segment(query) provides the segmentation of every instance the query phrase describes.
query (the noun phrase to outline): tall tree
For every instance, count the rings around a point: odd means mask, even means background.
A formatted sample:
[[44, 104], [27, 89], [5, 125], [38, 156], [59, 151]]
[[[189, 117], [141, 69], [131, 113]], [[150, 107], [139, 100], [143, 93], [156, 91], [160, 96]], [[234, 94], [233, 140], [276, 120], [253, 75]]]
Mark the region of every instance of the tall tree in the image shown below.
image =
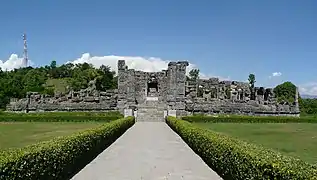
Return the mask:
[[254, 88], [256, 80], [255, 79], [255, 75], [253, 74], [249, 74], [248, 80], [251, 87], [252, 88]]
[[288, 82], [281, 83], [283, 84], [278, 85], [274, 88], [274, 92], [276, 95], [277, 99], [279, 102], [283, 101], [293, 103], [295, 99], [296, 87], [292, 82], [286, 81]]
[[200, 70], [198, 69], [192, 69], [191, 71], [190, 69], [189, 75], [189, 79], [195, 81], [199, 78], [199, 74]]

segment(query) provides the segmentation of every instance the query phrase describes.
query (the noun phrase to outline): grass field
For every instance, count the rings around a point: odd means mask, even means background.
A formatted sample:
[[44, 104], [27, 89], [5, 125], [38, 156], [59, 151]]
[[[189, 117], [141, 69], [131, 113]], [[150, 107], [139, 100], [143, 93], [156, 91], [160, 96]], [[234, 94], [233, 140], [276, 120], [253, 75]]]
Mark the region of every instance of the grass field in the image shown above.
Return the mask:
[[246, 141], [252, 143], [260, 145], [264, 147], [273, 149], [281, 152], [287, 155], [299, 158], [312, 164], [317, 164], [317, 124], [305, 123], [263, 123], [259, 124], [253, 123], [194, 123], [197, 125], [211, 130], [229, 135]]
[[0, 150], [4, 150], [10, 148], [16, 148], [21, 147], [43, 141], [51, 139], [54, 137], [59, 136], [69, 135], [75, 132], [99, 126], [103, 123], [91, 122], [0, 122]]

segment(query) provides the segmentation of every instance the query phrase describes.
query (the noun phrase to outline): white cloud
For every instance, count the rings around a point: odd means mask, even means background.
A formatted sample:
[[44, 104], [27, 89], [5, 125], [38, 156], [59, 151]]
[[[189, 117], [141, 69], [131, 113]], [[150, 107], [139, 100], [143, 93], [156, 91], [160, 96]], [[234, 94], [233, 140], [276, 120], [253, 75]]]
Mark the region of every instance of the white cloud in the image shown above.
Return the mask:
[[273, 78], [274, 77], [278, 77], [282, 75], [282, 73], [280, 72], [276, 72], [272, 73]]
[[273, 72], [272, 75], [269, 76], [270, 79], [274, 77], [279, 77], [283, 74], [280, 72]]
[[7, 70], [9, 71], [15, 69], [13, 68], [18, 68], [22, 67], [22, 59], [24, 58], [19, 58], [17, 54], [12, 54], [9, 58], [9, 59], [5, 61], [1, 60], [0, 61], [0, 68], [5, 71]]
[[[100, 67], [102, 65], [106, 65], [111, 67], [111, 69], [116, 71], [117, 73], [117, 61], [120, 60], [124, 60], [126, 61], [126, 65], [131, 69], [139, 70], [147, 72], [156, 72], [167, 69], [169, 61], [185, 61], [183, 60], [164, 60], [160, 58], [156, 57], [151, 57], [129, 56], [118, 56], [114, 55], [102, 56], [92, 56], [88, 53], [84, 53], [81, 57], [73, 61], [68, 61], [75, 64], [80, 63], [84, 63], [84, 62], [92, 64], [96, 67]], [[223, 80], [227, 80], [231, 78], [228, 78], [230, 77], [224, 78], [218, 76], [214, 76], [210, 74], [200, 73], [200, 77], [206, 79], [212, 77], [217, 77]], [[195, 64], [189, 63], [189, 65], [187, 68], [187, 73], [192, 69], [198, 68]]]
[[[14, 69], [17, 69], [23, 66], [22, 63], [23, 58], [17, 56], [19, 55], [16, 54], [11, 54], [11, 55], [8, 60], [5, 61], [1, 60], [0, 61], [0, 68], [4, 71], [10, 71]], [[35, 65], [34, 64], [33, 62], [29, 60], [28, 63], [29, 66]]]
[[[163, 60], [159, 58], [153, 57], [146, 58], [142, 57], [134, 56], [117, 56], [113, 55], [105, 56], [92, 56], [88, 53], [85, 53], [79, 58], [73, 61], [68, 61], [75, 64], [80, 63], [84, 63], [84, 62], [92, 64], [97, 67], [99, 67], [102, 65], [106, 65], [111, 67], [111, 69], [117, 71], [117, 61], [120, 60], [126, 60], [126, 65], [131, 69], [140, 70], [149, 72], [160, 71], [167, 68], [168, 62], [170, 61]], [[192, 66], [193, 68], [193, 65], [189, 65]]]
[[[156, 57], [151, 57], [129, 56], [118, 56], [114, 55], [102, 56], [92, 56], [88, 53], [84, 53], [81, 57], [74, 60], [66, 62], [75, 64], [80, 63], [84, 63], [84, 62], [92, 64], [96, 67], [100, 67], [102, 65], [106, 65], [111, 67], [111, 69], [117, 71], [117, 60], [125, 60], [127, 65], [131, 69], [139, 70], [149, 72], [156, 72], [167, 69], [169, 61], [185, 61], [183, 60], [164, 60], [160, 58]], [[22, 67], [22, 58], [18, 57], [16, 54], [12, 54], [8, 60], [4, 61], [0, 61], [0, 66], [2, 70], [7, 71], [13, 70], [13, 69]], [[200, 78], [205, 79], [212, 77], [217, 77], [221, 80], [229, 80], [231, 77], [223, 77], [210, 74], [207, 74], [200, 72]], [[189, 65], [187, 68], [187, 73], [192, 69], [198, 68], [196, 64], [189, 63]], [[30, 61], [29, 62], [30, 66], [35, 64]]]
[[[117, 62], [119, 59], [126, 60], [126, 64], [132, 69], [145, 71], [150, 72], [155, 72], [167, 69], [167, 66], [170, 61], [183, 61], [181, 60], [164, 60], [160, 58], [156, 57], [151, 57], [129, 56], [117, 56], [113, 55], [105, 56], [92, 56], [88, 53], [84, 53], [80, 58], [68, 62], [77, 63], [83, 63], [85, 62], [90, 63], [97, 67], [98, 67], [104, 64], [110, 66], [113, 70], [117, 71]], [[7, 61], [0, 60], [0, 66], [2, 70], [7, 70], [9, 71], [18, 68], [22, 67], [22, 58], [16, 54], [12, 54]], [[312, 82], [300, 85], [299, 86], [299, 91], [301, 94], [312, 95], [317, 95], [317, 82]], [[200, 78], [205, 79], [212, 77], [217, 77], [221, 80], [231, 80], [231, 77], [223, 77], [211, 74], [200, 73]], [[189, 63], [189, 65], [187, 68], [187, 74], [191, 69], [198, 68], [196, 64]], [[280, 72], [273, 72], [270, 78], [274, 77], [278, 77], [283, 74]], [[34, 63], [31, 61], [28, 62], [32, 66]]]
[[311, 83], [307, 83], [305, 84], [299, 85], [299, 90], [300, 94], [305, 95], [315, 95], [316, 97], [317, 93], [317, 82], [309, 82]]

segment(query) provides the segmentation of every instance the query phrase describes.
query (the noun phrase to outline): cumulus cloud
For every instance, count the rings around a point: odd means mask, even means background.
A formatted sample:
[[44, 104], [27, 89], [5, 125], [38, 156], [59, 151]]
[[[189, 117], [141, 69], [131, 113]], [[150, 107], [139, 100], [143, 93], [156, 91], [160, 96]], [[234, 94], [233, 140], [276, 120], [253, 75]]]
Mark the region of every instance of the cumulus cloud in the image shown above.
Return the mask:
[[[126, 64], [132, 69], [150, 72], [155, 72], [160, 71], [166, 69], [169, 62], [172, 61], [183, 61], [181, 60], [166, 60], [156, 57], [151, 57], [129, 56], [118, 56], [114, 55], [102, 56], [92, 56], [88, 53], [84, 53], [81, 57], [67, 62], [68, 63], [70, 62], [75, 64], [78, 63], [82, 63], [86, 62], [92, 64], [96, 67], [100, 67], [102, 65], [106, 65], [110, 66], [113, 70], [117, 71], [117, 60], [126, 60]], [[0, 60], [0, 68], [5, 71], [9, 71], [18, 68], [22, 67], [22, 58], [16, 54], [12, 54], [7, 61]], [[299, 91], [301, 94], [312, 95], [317, 95], [317, 82], [312, 82], [300, 85], [299, 86]], [[216, 77], [222, 80], [231, 80], [230, 76], [224, 77], [215, 75], [201, 72], [200, 74], [200, 78], [205, 79], [212, 77]], [[189, 65], [187, 68], [187, 73], [192, 69], [199, 68], [196, 64], [189, 63]], [[278, 77], [283, 74], [280, 72], [273, 72], [270, 78], [274, 77]], [[33, 61], [29, 61], [29, 65], [34, 65]]]
[[[22, 57], [18, 57], [18, 55], [16, 54], [11, 54], [11, 55], [8, 60], [0, 60], [0, 68], [4, 71], [10, 71], [16, 69], [17, 69], [23, 66], [22, 62], [23, 58]], [[29, 66], [35, 65], [34, 64], [33, 62], [29, 60], [28, 63]]]
[[276, 72], [272, 73], [273, 78], [274, 77], [278, 77], [282, 75], [282, 73], [280, 72]]
[[[148, 72], [156, 72], [161, 71], [167, 69], [168, 63], [171, 61], [185, 61], [183, 60], [164, 60], [160, 58], [156, 57], [151, 57], [129, 56], [118, 56], [114, 55], [102, 56], [92, 56], [88, 53], [84, 53], [81, 57], [77, 59], [72, 61], [68, 61], [68, 63], [75, 63], [73, 64], [81, 63], [85, 63], [83, 62], [89, 63], [95, 66], [95, 67], [99, 67], [102, 65], [106, 65], [111, 67], [111, 69], [115, 70], [117, 73], [117, 61], [120, 60], [124, 60], [126, 61], [126, 65], [131, 69], [133, 69]], [[204, 79], [207, 79], [211, 77], [218, 77], [219, 79], [226, 80], [231, 79], [228, 77], [224, 78], [219, 76], [214, 76], [210, 74], [200, 73], [200, 77]], [[198, 68], [195, 64], [189, 63], [189, 65], [187, 68], [187, 73], [192, 69]]]
[[[129, 68], [132, 69], [148, 72], [156, 72], [161, 71], [167, 69], [168, 63], [172, 61], [186, 61], [184, 60], [164, 60], [158, 57], [152, 57], [130, 56], [118, 56], [114, 55], [102, 56], [91, 56], [90, 53], [84, 53], [81, 57], [74, 60], [71, 60], [65, 63], [72, 63], [76, 64], [85, 62], [94, 65], [95, 67], [99, 67], [102, 65], [106, 65], [111, 67], [111, 69], [117, 72], [117, 60], [125, 60]], [[22, 67], [22, 62], [23, 58], [20, 57], [16, 54], [12, 54], [8, 60], [4, 61], [0, 60], [0, 66], [2, 70], [7, 71], [13, 70], [13, 69]], [[208, 74], [200, 72], [200, 78], [205, 79], [212, 77], [217, 77], [221, 80], [229, 80], [231, 77], [223, 77], [211, 74]], [[187, 75], [191, 69], [198, 68], [196, 64], [190, 63], [187, 69]], [[34, 65], [33, 61], [29, 61], [29, 65]]]
[[300, 94], [305, 95], [310, 95], [317, 96], [317, 82], [312, 82], [304, 84], [298, 86]]
[[92, 56], [88, 53], [85, 53], [79, 58], [73, 61], [68, 61], [75, 64], [81, 63], [85, 63], [83, 62], [89, 63], [95, 66], [96, 67], [100, 67], [101, 65], [105, 65], [110, 66], [113, 70], [117, 71], [117, 61], [120, 60], [126, 60], [126, 65], [131, 69], [140, 70], [148, 72], [156, 71], [160, 71], [166, 68], [169, 61], [154, 57], [148, 57], [148, 58], [136, 56], [117, 56], [113, 55], [105, 56]]
[[280, 72], [273, 72], [272, 75], [269, 76], [270, 79], [274, 77], [279, 77], [283, 74]]
[[5, 71], [8, 71], [13, 70], [13, 69], [22, 67], [22, 59], [24, 58], [19, 58], [17, 54], [12, 54], [9, 58], [9, 59], [5, 61], [1, 60], [0, 61], [0, 68]]

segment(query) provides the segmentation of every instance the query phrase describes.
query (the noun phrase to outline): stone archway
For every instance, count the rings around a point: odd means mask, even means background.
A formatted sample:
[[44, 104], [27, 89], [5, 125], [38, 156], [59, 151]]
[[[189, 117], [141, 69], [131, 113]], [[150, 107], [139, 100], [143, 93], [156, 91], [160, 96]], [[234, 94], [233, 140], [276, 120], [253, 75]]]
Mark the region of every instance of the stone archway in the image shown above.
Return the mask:
[[157, 79], [154, 74], [151, 74], [150, 78], [147, 83], [147, 97], [158, 97], [159, 93], [158, 83]]

